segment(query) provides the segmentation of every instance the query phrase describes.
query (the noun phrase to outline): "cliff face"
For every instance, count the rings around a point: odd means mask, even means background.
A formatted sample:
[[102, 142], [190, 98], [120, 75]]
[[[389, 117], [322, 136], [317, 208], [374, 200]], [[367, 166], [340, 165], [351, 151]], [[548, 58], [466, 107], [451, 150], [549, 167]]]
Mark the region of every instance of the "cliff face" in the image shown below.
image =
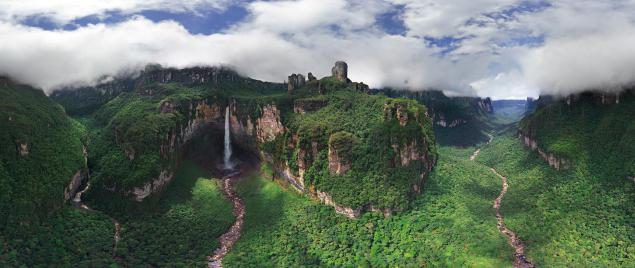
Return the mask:
[[[188, 115], [188, 120], [170, 129], [160, 144], [160, 156], [164, 163], [158, 176], [147, 182], [140, 187], [134, 187], [129, 193], [133, 195], [135, 200], [140, 202], [152, 194], [162, 190], [169, 184], [181, 159], [181, 152], [184, 148], [195, 136], [200, 135], [202, 130], [210, 124], [222, 124], [224, 117], [219, 103], [211, 102], [207, 100], [190, 101], [185, 107], [177, 107], [173, 104], [168, 102], [163, 102], [161, 112], [166, 113], [166, 106], [172, 107], [170, 112], [174, 113], [179, 109], [184, 109]], [[134, 160], [134, 155], [127, 158]]]
[[218, 84], [224, 82], [232, 82], [243, 79], [233, 71], [222, 67], [197, 67], [185, 69], [163, 68], [159, 65], [148, 65], [144, 70], [136, 74], [116, 78], [110, 77], [99, 82], [92, 86], [74, 87], [62, 88], [52, 93], [50, 98], [59, 103], [65, 108], [66, 112], [72, 115], [82, 115], [89, 114], [95, 111], [105, 104], [122, 94], [127, 92], [131, 92], [141, 87], [157, 83], [177, 83], [188, 86], [198, 86], [206, 84]]
[[202, 84], [210, 83], [217, 84], [224, 81], [232, 82], [242, 79], [244, 79], [233, 71], [222, 67], [198, 67], [183, 69], [163, 68], [159, 65], [150, 65], [141, 73], [140, 77], [136, 80], [136, 87], [142, 86], [155, 83], [178, 83], [187, 86], [204, 85]]
[[518, 135], [521, 140], [525, 145], [533, 151], [537, 151], [540, 156], [552, 167], [558, 170], [563, 169], [567, 169], [571, 167], [571, 162], [567, 159], [555, 156], [553, 153], [546, 153], [543, 149], [539, 147], [537, 141], [533, 138], [527, 135], [520, 131]]
[[483, 119], [491, 115], [494, 111], [491, 99], [487, 98], [484, 99], [475, 97], [447, 97], [443, 92], [434, 90], [420, 91], [413, 91], [385, 89], [381, 91], [389, 97], [402, 97], [416, 100], [420, 103], [425, 105], [429, 110], [429, 115], [433, 118], [435, 132], [440, 144], [456, 146], [469, 146], [477, 144], [481, 142], [487, 141], [488, 137], [482, 133], [490, 130]]
[[346, 72], [336, 64], [334, 76], [312, 80], [304, 85], [294, 84], [293, 94], [284, 94], [289, 85], [265, 83], [203, 68], [201, 72], [189, 70], [148, 70], [139, 80], [134, 91], [122, 94], [98, 110], [96, 117], [105, 127], [97, 139], [93, 159], [97, 181], [105, 188], [128, 196], [133, 200], [142, 201], [164, 189], [171, 179], [192, 140], [212, 129], [223, 129], [225, 107], [229, 107], [232, 142], [239, 152], [257, 156], [272, 168], [276, 177], [288, 182], [297, 190], [336, 207], [337, 211], [356, 216], [365, 211], [377, 211], [387, 215], [393, 211], [407, 208], [412, 195], [419, 193], [423, 182], [432, 169], [436, 160], [432, 123], [425, 108], [415, 102], [365, 94], [366, 86], [343, 79]]
[[[361, 142], [353, 133], [341, 131], [327, 135], [327, 139], [318, 138], [329, 130], [323, 129], [314, 129], [307, 133], [298, 132], [292, 128], [283, 125], [280, 115], [280, 109], [273, 105], [263, 105], [260, 109], [260, 117], [253, 119], [241, 113], [240, 109], [233, 108], [236, 114], [236, 119], [232, 119], [232, 135], [237, 139], [248, 140], [248, 143], [258, 143], [257, 147], [265, 149], [260, 151], [261, 158], [272, 166], [276, 175], [287, 181], [298, 191], [312, 196], [323, 203], [334, 207], [336, 212], [351, 218], [359, 217], [364, 211], [372, 211], [379, 212], [387, 216], [402, 208], [374, 204], [370, 202], [357, 206], [342, 205], [331, 193], [316, 182], [313, 175], [306, 176], [309, 169], [319, 169], [320, 163], [320, 155], [326, 155], [324, 167], [325, 175], [336, 180], [347, 180], [341, 177], [350, 176], [349, 172], [355, 170], [353, 157]], [[417, 174], [405, 191], [408, 195], [420, 193], [421, 185], [432, 169], [436, 160], [436, 155], [430, 147], [431, 140], [415, 135], [410, 138], [390, 141], [386, 146], [393, 156], [387, 158], [384, 164], [392, 169], [412, 169]], [[385, 124], [395, 124], [395, 128], [406, 128], [410, 127], [417, 129], [430, 126], [425, 113], [412, 113], [413, 103], [387, 101], [383, 106], [382, 111]], [[266, 149], [267, 144], [278, 144], [282, 147], [279, 151]], [[279, 152], [286, 152], [294, 157], [286, 158]], [[306, 113], [296, 113], [301, 116]], [[245, 119], [239, 121], [238, 117]]]
[[81, 115], [88, 114], [96, 110], [101, 106], [123, 93], [133, 91], [135, 82], [134, 79], [128, 78], [124, 78], [100, 83], [92, 87], [66, 88], [58, 90], [52, 93], [50, 97], [55, 101], [61, 104], [65, 109], [68, 114], [75, 115]]
[[599, 177], [614, 178], [624, 178], [635, 174], [635, 146], [633, 142], [635, 135], [635, 121], [632, 116], [635, 112], [635, 91], [631, 89], [625, 89], [618, 93], [610, 93], [599, 91], [576, 94], [564, 97], [542, 96], [536, 101], [536, 111], [522, 120], [519, 125], [519, 138], [530, 148], [537, 151], [551, 166], [557, 169], [572, 167], [584, 170]]

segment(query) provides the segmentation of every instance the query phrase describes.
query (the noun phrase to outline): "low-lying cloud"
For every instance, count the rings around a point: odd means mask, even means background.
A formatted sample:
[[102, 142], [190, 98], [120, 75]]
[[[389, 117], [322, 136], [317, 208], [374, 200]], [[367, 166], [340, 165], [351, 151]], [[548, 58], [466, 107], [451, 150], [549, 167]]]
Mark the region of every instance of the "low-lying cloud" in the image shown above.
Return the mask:
[[[349, 76], [354, 80], [365, 82], [373, 87], [395, 87], [415, 90], [442, 89], [452, 95], [491, 96], [498, 98], [518, 98], [540, 94], [566, 94], [589, 89], [616, 90], [635, 81], [635, 6], [634, 1], [621, 1], [621, 5], [591, 1], [552, 1], [534, 10], [514, 9], [516, 4], [528, 1], [478, 1], [479, 6], [471, 0], [438, 1], [380, 0], [302, 0], [298, 1], [256, 1], [247, 5], [248, 17], [220, 33], [196, 36], [175, 21], [154, 22], [141, 16], [135, 16], [116, 24], [91, 24], [72, 30], [48, 30], [22, 25], [19, 18], [37, 14], [50, 14], [51, 19], [65, 23], [77, 18], [116, 10], [129, 12], [152, 9], [152, 5], [133, 2], [85, 6], [64, 12], [46, 12], [66, 1], [52, 1], [50, 5], [34, 6], [14, 4], [0, 13], [0, 73], [49, 91], [68, 85], [92, 83], [105, 76], [140, 70], [149, 62], [174, 67], [187, 67], [197, 65], [231, 65], [241, 73], [258, 79], [281, 82], [291, 73], [310, 72], [320, 76], [328, 75], [333, 61], [343, 59], [350, 64]], [[224, 9], [231, 1], [215, 0], [200, 0], [188, 4], [174, 3], [161, 7], [172, 12], [190, 12], [195, 15], [202, 8]], [[387, 34], [375, 19], [387, 10], [401, 10], [396, 14], [407, 30], [403, 35]], [[427, 40], [449, 38], [458, 40], [452, 49], [430, 44]], [[606, 12], [612, 11], [612, 16], [606, 18]], [[582, 19], [574, 14], [585, 15]], [[537, 43], [530, 40], [543, 40]]]

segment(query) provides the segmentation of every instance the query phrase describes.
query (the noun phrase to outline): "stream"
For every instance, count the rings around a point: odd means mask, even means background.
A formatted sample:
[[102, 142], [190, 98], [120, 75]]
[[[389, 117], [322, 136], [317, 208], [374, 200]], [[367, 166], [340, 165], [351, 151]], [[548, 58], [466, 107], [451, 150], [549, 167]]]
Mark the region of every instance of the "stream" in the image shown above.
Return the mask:
[[[494, 201], [493, 207], [496, 211], [497, 225], [498, 230], [503, 234], [508, 237], [509, 243], [514, 249], [514, 261], [513, 266], [516, 268], [532, 268], [536, 266], [525, 256], [524, 250], [525, 246], [518, 236], [510, 229], [506, 227], [502, 213], [500, 211], [501, 204], [504, 197], [509, 187], [507, 182], [507, 178], [501, 175], [496, 169], [489, 167], [492, 172], [497, 176], [502, 179], [503, 184], [502, 189], [498, 197]], [[479, 154], [481, 150], [479, 147], [470, 157], [470, 161], [474, 161]], [[490, 138], [486, 145], [491, 143], [493, 139], [493, 135], [488, 135]]]
[[[91, 185], [90, 182], [87, 182], [86, 187], [79, 192], [77, 192], [72, 202], [76, 208], [90, 212], [97, 212], [86, 205], [82, 201], [82, 195], [87, 191], [88, 191]], [[109, 216], [107, 217], [113, 222], [115, 231], [113, 239], [114, 240], [113, 249], [113, 257], [117, 260], [116, 252], [119, 240], [120, 242], [121, 224], [117, 220]]]
[[225, 176], [222, 180], [222, 189], [225, 196], [233, 204], [233, 214], [237, 219], [227, 232], [221, 235], [219, 239], [221, 246], [215, 250], [212, 256], [208, 256], [208, 268], [218, 268], [222, 267], [222, 260], [238, 239], [239, 239], [244, 221], [245, 211], [245, 206], [242, 199], [237, 195], [234, 183], [239, 178], [240, 172], [238, 172]]

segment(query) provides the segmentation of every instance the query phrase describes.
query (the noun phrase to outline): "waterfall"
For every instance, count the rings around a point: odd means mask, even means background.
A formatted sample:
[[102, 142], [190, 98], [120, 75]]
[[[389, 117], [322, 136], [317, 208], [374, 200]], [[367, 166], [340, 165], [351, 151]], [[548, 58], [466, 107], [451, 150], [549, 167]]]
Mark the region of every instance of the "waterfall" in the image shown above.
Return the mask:
[[234, 164], [231, 160], [232, 150], [231, 146], [230, 119], [230, 111], [229, 106], [226, 107], [225, 118], [225, 123], [224, 144], [224, 168], [227, 170], [231, 170], [234, 168]]

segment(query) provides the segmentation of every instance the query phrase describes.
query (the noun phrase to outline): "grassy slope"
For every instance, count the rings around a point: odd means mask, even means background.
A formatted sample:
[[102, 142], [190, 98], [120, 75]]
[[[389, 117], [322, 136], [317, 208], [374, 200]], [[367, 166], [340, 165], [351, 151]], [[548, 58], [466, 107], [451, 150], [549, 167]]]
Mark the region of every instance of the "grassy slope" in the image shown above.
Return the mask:
[[556, 171], [547, 166], [537, 154], [525, 150], [519, 140], [508, 133], [503, 136], [495, 138], [493, 143], [482, 150], [481, 154], [477, 160], [496, 168], [501, 174], [508, 176], [510, 188], [503, 202], [502, 209], [507, 226], [516, 232], [526, 244], [528, 256], [539, 266], [554, 267], [586, 267], [590, 266], [603, 267], [633, 267], [635, 258], [635, 211], [632, 206], [635, 202], [635, 188], [632, 182], [621, 178], [613, 180], [595, 177], [585, 169], [579, 168], [569, 171]]
[[122, 257], [124, 264], [131, 267], [152, 265], [161, 267], [172, 266], [205, 266], [207, 257], [220, 245], [217, 238], [228, 229], [234, 220], [231, 204], [225, 200], [218, 185], [218, 181], [210, 179], [211, 175], [204, 170], [189, 161], [185, 161], [160, 200], [158, 209], [147, 212], [143, 215], [131, 215], [122, 221], [122, 238], [118, 250], [118, 255]]
[[318, 204], [289, 190], [285, 190], [272, 181], [254, 177], [241, 181], [238, 187], [240, 194], [245, 198], [247, 209], [245, 227], [241, 238], [223, 262], [226, 267], [271, 267], [324, 266], [389, 266], [416, 267], [425, 265], [436, 266], [503, 267], [511, 265], [511, 249], [495, 227], [495, 218], [491, 203], [500, 191], [501, 182], [482, 166], [467, 159], [472, 151], [442, 148], [440, 162], [426, 184], [424, 193], [415, 200], [411, 210], [386, 218], [377, 214], [364, 214], [359, 220], [351, 220], [335, 214], [332, 208]]

